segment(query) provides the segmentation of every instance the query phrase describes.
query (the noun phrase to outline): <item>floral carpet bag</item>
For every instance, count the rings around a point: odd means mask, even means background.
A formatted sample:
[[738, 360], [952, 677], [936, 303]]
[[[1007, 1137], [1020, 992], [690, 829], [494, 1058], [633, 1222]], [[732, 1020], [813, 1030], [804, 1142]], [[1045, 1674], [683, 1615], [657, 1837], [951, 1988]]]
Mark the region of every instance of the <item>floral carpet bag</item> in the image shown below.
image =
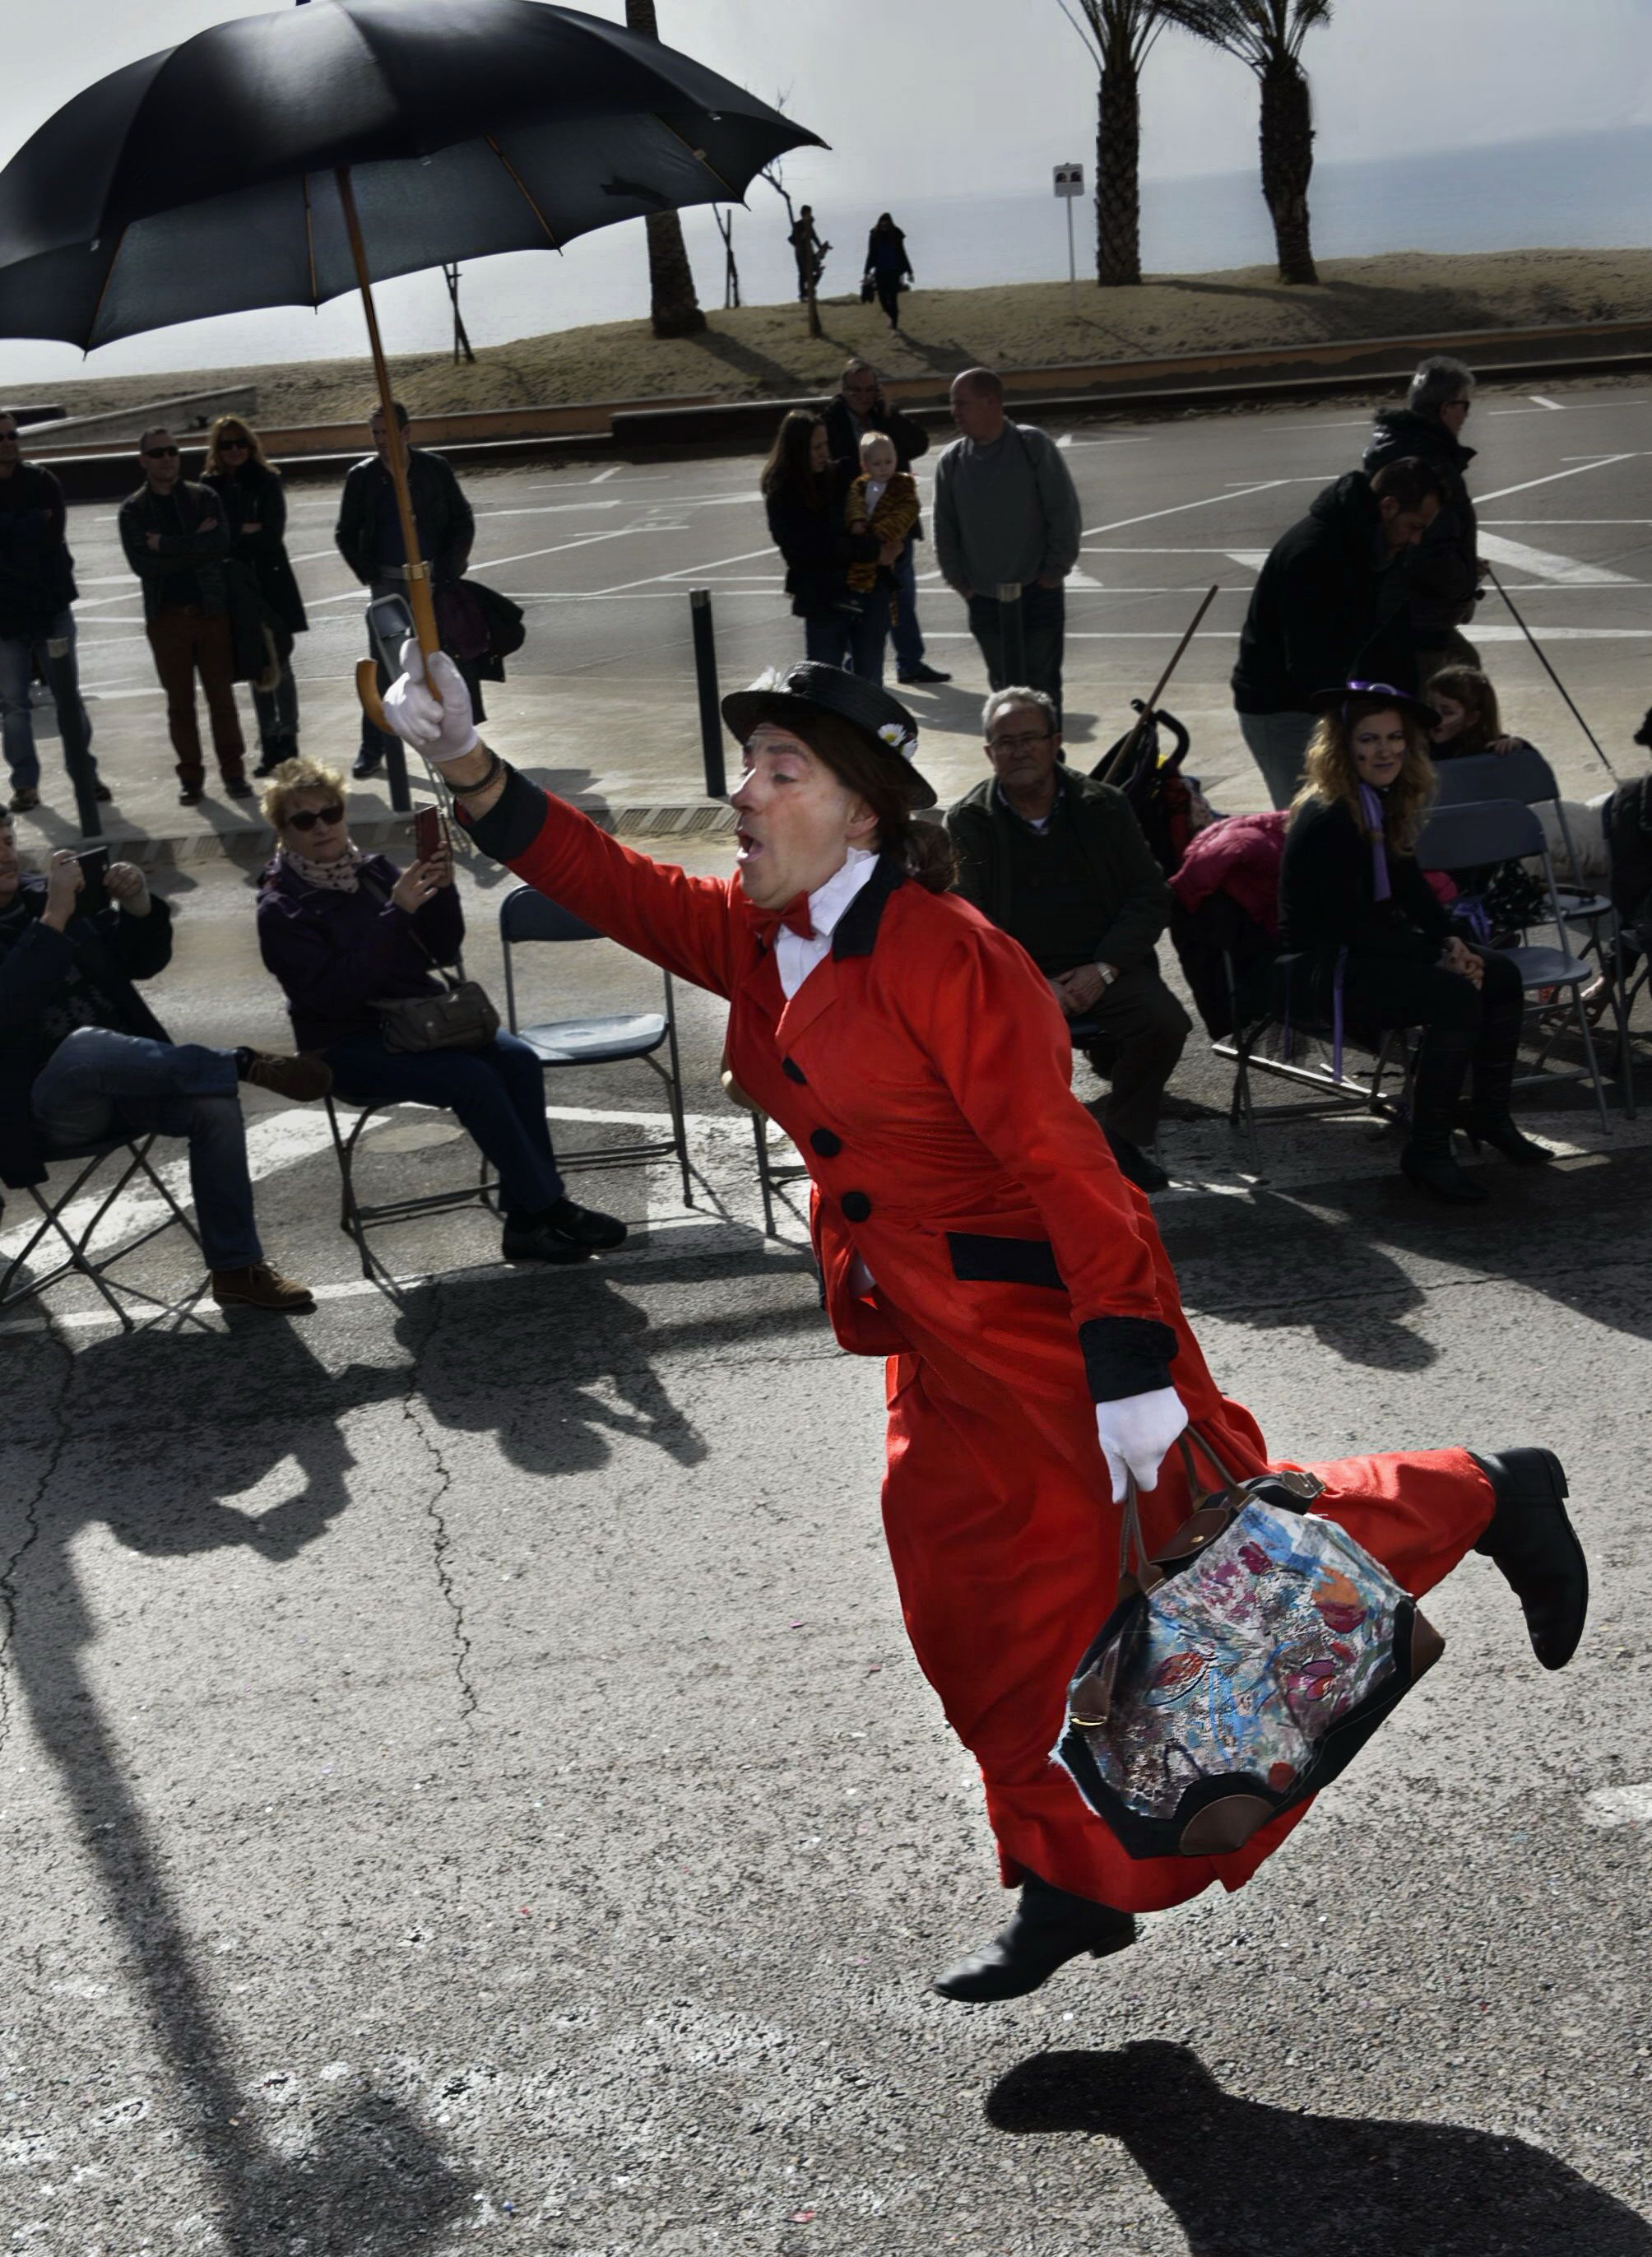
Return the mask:
[[1334, 1779], [1443, 1650], [1444, 1642], [1389, 1573], [1338, 1525], [1310, 1509], [1324, 1484], [1297, 1470], [1236, 1481], [1202, 1436], [1189, 1431], [1221, 1479], [1218, 1489], [1201, 1490], [1188, 1434], [1179, 1443], [1197, 1507], [1167, 1546], [1146, 1558], [1133, 1484], [1126, 1506], [1119, 1603], [1082, 1660], [1069, 1688], [1066, 1726], [1054, 1756], [1131, 1857], [1211, 1856], [1239, 1850], [1260, 1828]]

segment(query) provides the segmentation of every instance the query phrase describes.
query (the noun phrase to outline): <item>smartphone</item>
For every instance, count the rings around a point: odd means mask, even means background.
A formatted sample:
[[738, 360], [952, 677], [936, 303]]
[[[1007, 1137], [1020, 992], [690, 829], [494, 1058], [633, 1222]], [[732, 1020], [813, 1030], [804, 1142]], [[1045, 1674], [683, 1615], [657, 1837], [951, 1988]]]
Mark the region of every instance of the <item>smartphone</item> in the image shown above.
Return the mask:
[[76, 902], [77, 914], [94, 915], [109, 904], [106, 881], [110, 860], [109, 847], [102, 846], [78, 853], [76, 857], [82, 876], [82, 886]]
[[405, 598], [399, 594], [371, 599], [365, 608], [371, 639], [389, 682], [393, 682], [402, 671], [400, 654], [403, 644], [413, 633], [412, 613]]
[[416, 859], [422, 863], [433, 860], [443, 849], [446, 843], [445, 826], [441, 812], [436, 806], [420, 808], [415, 816], [414, 834]]

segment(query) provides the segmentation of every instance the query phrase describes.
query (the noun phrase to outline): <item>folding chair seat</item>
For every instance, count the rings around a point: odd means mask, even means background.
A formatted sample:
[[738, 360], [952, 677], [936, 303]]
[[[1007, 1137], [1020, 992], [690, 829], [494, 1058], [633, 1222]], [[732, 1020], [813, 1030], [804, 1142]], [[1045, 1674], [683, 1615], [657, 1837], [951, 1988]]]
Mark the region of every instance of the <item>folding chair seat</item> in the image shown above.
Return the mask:
[[508, 1028], [533, 1050], [546, 1071], [641, 1061], [665, 1083], [672, 1127], [670, 1136], [609, 1147], [594, 1146], [569, 1151], [556, 1150], [559, 1170], [633, 1165], [671, 1155], [677, 1159], [685, 1204], [693, 1205], [672, 977], [662, 972], [664, 1010], [608, 1013], [519, 1025], [512, 952], [526, 945], [574, 944], [604, 939], [602, 932], [532, 887], [515, 888], [502, 902], [499, 913]]
[[[1461, 869], [1516, 859], [1539, 861], [1557, 946], [1525, 944], [1502, 952], [1514, 962], [1526, 993], [1568, 988], [1603, 1131], [1609, 1131], [1604, 1088], [1581, 990], [1598, 974], [1600, 966], [1573, 953], [1567, 945], [1564, 918], [1542, 823], [1532, 807], [1521, 800], [1503, 799], [1437, 807], [1426, 824], [1415, 853], [1424, 872]], [[1521, 1078], [1523, 1086], [1551, 1081], [1557, 1077], [1541, 1072]]]
[[[66, 1164], [73, 1172], [59, 1185], [30, 1185], [26, 1192], [42, 1217], [22, 1248], [0, 1269], [0, 1312], [41, 1295], [70, 1276], [83, 1276], [96, 1290], [126, 1330], [135, 1329], [131, 1317], [109, 1281], [109, 1273], [152, 1239], [175, 1226], [182, 1227], [199, 1249], [201, 1242], [194, 1225], [150, 1161], [156, 1134], [147, 1132], [126, 1137], [105, 1139], [49, 1156], [53, 1167]], [[159, 1221], [95, 1258], [93, 1241], [134, 1177], [141, 1177], [166, 1211]], [[105, 1165], [124, 1157], [125, 1161], [108, 1190], [95, 1195], [98, 1201], [89, 1220], [77, 1228], [67, 1220], [68, 1210], [84, 1194]], [[37, 1248], [54, 1238], [67, 1249], [53, 1268], [22, 1275]], [[122, 1282], [118, 1291], [162, 1308], [170, 1305]]]

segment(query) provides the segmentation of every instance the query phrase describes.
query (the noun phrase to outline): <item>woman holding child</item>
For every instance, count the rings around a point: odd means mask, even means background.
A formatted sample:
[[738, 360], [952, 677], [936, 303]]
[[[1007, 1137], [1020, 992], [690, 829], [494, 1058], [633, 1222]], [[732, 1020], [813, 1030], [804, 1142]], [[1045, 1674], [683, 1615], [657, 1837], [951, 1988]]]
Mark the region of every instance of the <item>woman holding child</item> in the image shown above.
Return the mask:
[[[858, 465], [832, 460], [824, 418], [800, 408], [786, 414], [759, 480], [771, 534], [787, 567], [786, 585], [794, 615], [804, 620], [806, 657], [882, 683], [885, 647], [891, 626], [889, 582], [911, 521], [895, 539], [872, 529], [868, 512], [849, 507]], [[853, 571], [872, 575], [872, 584], [850, 584]]]

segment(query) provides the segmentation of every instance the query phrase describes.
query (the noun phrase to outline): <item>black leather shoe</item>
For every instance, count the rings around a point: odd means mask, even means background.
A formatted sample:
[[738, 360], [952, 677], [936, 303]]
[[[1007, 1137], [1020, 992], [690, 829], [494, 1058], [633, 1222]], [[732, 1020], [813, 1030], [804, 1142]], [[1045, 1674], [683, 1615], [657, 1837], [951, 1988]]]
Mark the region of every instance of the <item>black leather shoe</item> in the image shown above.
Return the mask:
[[1157, 1161], [1140, 1148], [1110, 1132], [1105, 1132], [1119, 1170], [1132, 1184], [1149, 1195], [1169, 1189], [1171, 1180], [1169, 1175]]
[[565, 1198], [548, 1210], [541, 1220], [545, 1225], [587, 1250], [610, 1250], [621, 1245], [628, 1236], [628, 1228], [622, 1220], [597, 1210], [587, 1209]]
[[1399, 1163], [1401, 1171], [1412, 1185], [1446, 1203], [1466, 1206], [1488, 1203], [1489, 1195], [1484, 1187], [1464, 1172], [1448, 1150], [1422, 1150], [1409, 1143], [1401, 1151]]
[[505, 1262], [542, 1262], [553, 1264], [570, 1264], [588, 1260], [592, 1249], [544, 1224], [506, 1217], [500, 1249]]
[[1507, 1112], [1500, 1116], [1477, 1115], [1471, 1111], [1465, 1123], [1465, 1132], [1476, 1150], [1485, 1143], [1515, 1164], [1529, 1166], [1550, 1164], [1557, 1157], [1550, 1148], [1524, 1136]]
[[1490, 1454], [1470, 1453], [1492, 1484], [1498, 1503], [1476, 1551], [1492, 1559], [1521, 1602], [1535, 1654], [1546, 1668], [1557, 1671], [1571, 1659], [1580, 1640], [1587, 1612], [1589, 1588], [1587, 1562], [1566, 1511], [1567, 1480], [1557, 1456], [1545, 1449], [1526, 1447]]
[[383, 754], [378, 751], [370, 752], [364, 749], [359, 753], [352, 766], [351, 774], [356, 779], [364, 779], [378, 773], [383, 764]]
[[938, 669], [923, 662], [911, 670], [899, 673], [897, 678], [900, 683], [911, 685], [929, 685], [948, 683], [953, 678], [950, 673]]
[[1101, 1958], [1126, 1948], [1136, 1941], [1136, 1923], [1132, 1915], [1060, 1889], [1029, 1873], [1025, 1876], [1019, 1908], [1005, 1928], [989, 1943], [946, 1969], [932, 1984], [935, 1992], [962, 2002], [987, 2002], [1023, 1996], [1040, 1987], [1063, 1963], [1084, 1952]]

